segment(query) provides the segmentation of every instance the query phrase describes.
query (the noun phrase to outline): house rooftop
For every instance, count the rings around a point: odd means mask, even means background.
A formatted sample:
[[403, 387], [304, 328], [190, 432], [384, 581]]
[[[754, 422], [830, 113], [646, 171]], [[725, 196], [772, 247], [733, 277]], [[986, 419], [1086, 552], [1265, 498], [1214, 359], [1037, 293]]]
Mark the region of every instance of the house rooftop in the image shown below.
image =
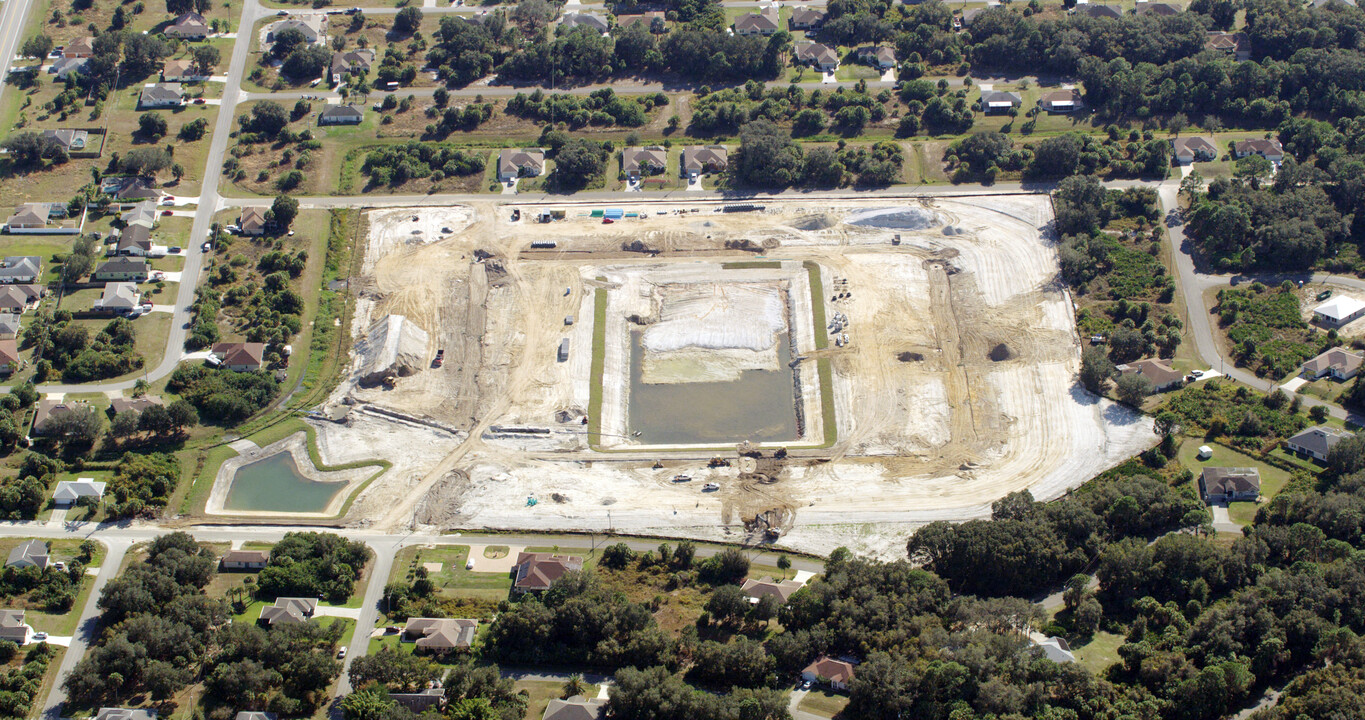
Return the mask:
[[1354, 436], [1351, 432], [1323, 425], [1304, 429], [1288, 439], [1288, 442], [1312, 452], [1325, 456], [1333, 446], [1342, 440]]

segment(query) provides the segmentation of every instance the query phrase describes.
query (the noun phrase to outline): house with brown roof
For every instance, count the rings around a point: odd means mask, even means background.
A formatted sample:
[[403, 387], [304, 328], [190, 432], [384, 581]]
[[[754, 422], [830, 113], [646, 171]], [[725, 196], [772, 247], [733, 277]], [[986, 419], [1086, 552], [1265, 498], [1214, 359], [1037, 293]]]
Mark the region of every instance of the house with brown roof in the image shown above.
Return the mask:
[[622, 170], [631, 181], [638, 181], [640, 177], [660, 174], [665, 171], [667, 160], [667, 150], [659, 146], [635, 146], [624, 148], [622, 152]]
[[93, 46], [94, 36], [86, 36], [74, 39], [63, 47], [62, 54], [63, 58], [87, 58], [93, 56], [94, 52]]
[[279, 624], [293, 624], [305, 622], [315, 614], [318, 603], [316, 598], [277, 598], [274, 605], [266, 606], [262, 608], [258, 622], [263, 625], [272, 626]]
[[583, 570], [583, 558], [576, 556], [566, 556], [549, 553], [520, 552], [512, 572], [514, 579], [513, 590], [517, 592], [542, 592], [549, 589], [552, 584], [568, 572]]
[[826, 684], [835, 689], [846, 690], [854, 675], [854, 667], [852, 663], [827, 657], [820, 657], [805, 668], [801, 675], [803, 680], [814, 683]]
[[606, 699], [588, 699], [581, 695], [575, 695], [566, 700], [560, 699], [551, 699], [548, 704], [541, 720], [599, 720], [605, 716]]
[[1156, 359], [1145, 359], [1117, 366], [1117, 370], [1122, 374], [1135, 374], [1143, 376], [1150, 381], [1155, 392], [1162, 392], [1180, 387], [1184, 380], [1184, 374], [1170, 367], [1166, 362]]
[[48, 293], [44, 286], [36, 284], [6, 284], [0, 286], [0, 313], [21, 314], [34, 306]]
[[0, 640], [5, 640], [13, 642], [17, 645], [23, 645], [27, 643], [31, 628], [25, 624], [25, 609], [6, 609], [0, 611]]
[[837, 69], [839, 61], [837, 51], [821, 43], [813, 42], [806, 43], [796, 43], [793, 47], [795, 57], [798, 62], [812, 66], [823, 72], [831, 72]]
[[249, 205], [242, 208], [239, 219], [240, 234], [254, 236], [264, 235], [267, 227], [266, 214], [270, 206], [260, 205]]
[[347, 74], [361, 76], [367, 74], [371, 68], [375, 58], [375, 51], [368, 49], [354, 49], [343, 52], [338, 52], [333, 54], [331, 66], [331, 83], [335, 85], [340, 83]]
[[148, 408], [152, 406], [164, 406], [163, 400], [157, 396], [145, 395], [140, 397], [130, 398], [115, 398], [111, 400], [110, 411], [114, 416], [126, 412], [140, 413]]
[[739, 16], [734, 23], [734, 33], [741, 36], [758, 35], [768, 36], [774, 34], [780, 27], [778, 7], [766, 7], [757, 13], [749, 13]]
[[1210, 504], [1240, 501], [1255, 501], [1259, 497], [1260, 481], [1259, 470], [1255, 468], [1223, 467], [1205, 467], [1201, 473], [1199, 485], [1202, 498]]
[[145, 257], [150, 254], [153, 246], [150, 227], [142, 223], [138, 223], [126, 227], [120, 232], [114, 254], [120, 256], [130, 256]]
[[1234, 154], [1237, 159], [1253, 155], [1259, 155], [1274, 163], [1282, 162], [1284, 156], [1283, 147], [1277, 139], [1258, 138], [1234, 142]]
[[696, 177], [700, 175], [724, 172], [728, 166], [728, 149], [722, 145], [691, 145], [684, 148], [680, 165], [681, 177]]
[[823, 8], [809, 7], [799, 7], [793, 9], [788, 22], [792, 30], [806, 30], [817, 29], [824, 23], [827, 13]]
[[241, 372], [257, 371], [261, 369], [264, 363], [265, 344], [252, 342], [229, 342], [215, 344], [211, 349], [212, 356], [217, 358], [219, 365], [230, 370]]
[[197, 12], [187, 12], [178, 16], [173, 23], [163, 31], [165, 35], [182, 39], [203, 40], [210, 34], [211, 29], [205, 18]]
[[1236, 61], [1245, 61], [1251, 58], [1251, 47], [1249, 37], [1244, 33], [1233, 33], [1210, 31], [1206, 37], [1205, 48], [1233, 57]]
[[92, 406], [82, 401], [62, 401], [46, 399], [40, 401], [35, 412], [33, 431], [33, 435], [48, 435], [53, 420], [63, 417], [73, 412], [90, 410]]
[[219, 560], [223, 570], [260, 570], [265, 568], [269, 560], [269, 552], [261, 550], [243, 550], [239, 549], [229, 551]]
[[1308, 380], [1315, 380], [1325, 377], [1330, 377], [1335, 380], [1342, 381], [1353, 378], [1359, 373], [1365, 358], [1361, 355], [1339, 347], [1330, 349], [1307, 361], [1301, 367], [1301, 376]]
[[23, 365], [20, 358], [17, 340], [13, 338], [7, 339], [0, 339], [0, 375], [9, 375]]
[[758, 602], [761, 597], [768, 596], [774, 597], [782, 604], [786, 604], [794, 593], [802, 588], [805, 584], [792, 580], [785, 580], [778, 582], [770, 578], [765, 578], [761, 580], [750, 579], [745, 580], [741, 588], [742, 592], [754, 603]]
[[856, 52], [856, 56], [859, 62], [884, 70], [896, 67], [895, 49], [885, 46], [879, 46], [867, 45], [859, 48]]
[[1178, 137], [1171, 141], [1176, 161], [1180, 164], [1185, 165], [1191, 164], [1197, 161], [1209, 161], [1216, 160], [1218, 156], [1218, 149], [1211, 139], [1199, 136]]
[[163, 81], [168, 83], [197, 82], [207, 80], [209, 76], [201, 73], [192, 61], [188, 59], [173, 59], [166, 61], [163, 65], [161, 76]]
[[1044, 93], [1039, 100], [1039, 106], [1044, 110], [1051, 113], [1068, 113], [1080, 109], [1083, 105], [1081, 92], [1074, 88], [1065, 88]]
[[50, 207], [50, 203], [26, 203], [17, 207], [13, 215], [8, 218], [5, 224], [5, 230], [12, 234], [16, 234], [47, 229]]
[[468, 649], [474, 640], [478, 624], [478, 620], [470, 619], [440, 618], [409, 618], [402, 631], [401, 640], [415, 643], [417, 649], [440, 654], [462, 649]]
[[499, 152], [498, 163], [498, 177], [501, 182], [507, 182], [514, 179], [526, 177], [538, 177], [544, 172], [545, 160], [544, 150], [537, 148], [527, 149], [504, 149]]

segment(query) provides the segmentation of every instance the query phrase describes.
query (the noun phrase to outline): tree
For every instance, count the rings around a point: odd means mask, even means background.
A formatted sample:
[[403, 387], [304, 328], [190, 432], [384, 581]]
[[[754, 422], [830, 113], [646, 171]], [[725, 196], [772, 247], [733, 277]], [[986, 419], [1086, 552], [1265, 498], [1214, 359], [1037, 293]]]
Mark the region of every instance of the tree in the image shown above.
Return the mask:
[[845, 167], [834, 150], [827, 147], [816, 147], [805, 155], [802, 174], [804, 184], [814, 187], [837, 187], [843, 184]]
[[52, 39], [46, 35], [41, 33], [27, 39], [21, 47], [20, 54], [25, 57], [39, 59], [46, 59], [50, 53], [54, 45]]
[[1170, 411], [1163, 411], [1155, 417], [1154, 432], [1160, 436], [1167, 436], [1179, 433], [1181, 429], [1179, 416]]
[[53, 139], [47, 138], [35, 132], [21, 132], [7, 138], [0, 144], [8, 153], [8, 158], [12, 166], [21, 169], [29, 169], [39, 167], [44, 159], [63, 163], [67, 158], [66, 151]]
[[281, 71], [285, 76], [296, 79], [320, 78], [330, 65], [332, 53], [323, 46], [311, 45], [297, 48], [288, 54], [281, 67]]
[[1136, 373], [1130, 373], [1119, 376], [1115, 386], [1115, 394], [1120, 401], [1135, 408], [1140, 408], [1147, 397], [1152, 393], [1153, 387], [1151, 381], [1144, 376]]
[[205, 136], [208, 124], [206, 118], [197, 118], [182, 125], [177, 135], [180, 140], [191, 142], [199, 140]]
[[297, 216], [299, 204], [297, 200], [286, 195], [278, 195], [273, 203], [270, 210], [276, 228], [282, 230], [288, 229]]
[[388, 720], [391, 716], [392, 709], [398, 705], [382, 689], [368, 688], [350, 693], [342, 698], [340, 705], [345, 720]]
[[558, 186], [566, 188], [580, 188], [586, 185], [590, 180], [603, 172], [605, 165], [602, 148], [596, 142], [581, 138], [573, 138], [563, 145], [555, 157], [556, 164], [553, 174], [554, 183]]
[[145, 112], [139, 118], [139, 126], [140, 132], [152, 139], [156, 140], [166, 135], [168, 130], [165, 118], [159, 112]]
[[785, 578], [785, 572], [792, 567], [792, 563], [790, 559], [785, 553], [779, 556], [777, 563], [777, 567], [782, 570]]
[[1104, 351], [1095, 346], [1088, 346], [1083, 350], [1080, 374], [1081, 385], [1089, 391], [1098, 395], [1104, 394], [1108, 381], [1117, 375], [1117, 370]]
[[1189, 126], [1189, 118], [1183, 113], [1176, 113], [1169, 118], [1167, 123], [1167, 127], [1173, 135], [1178, 136], [1182, 130]]
[[620, 569], [624, 568], [635, 559], [635, 553], [626, 543], [622, 542], [609, 546], [603, 550], [603, 554], [599, 564], [609, 568]]
[[748, 599], [737, 585], [723, 585], [716, 590], [707, 601], [705, 608], [718, 622], [728, 623], [743, 619], [749, 607]]
[[118, 439], [125, 439], [135, 434], [138, 430], [138, 412], [126, 411], [115, 415], [111, 424], [110, 432], [112, 436]]
[[587, 690], [587, 685], [581, 674], [574, 673], [565, 681], [562, 691], [562, 698], [567, 699], [571, 697], [584, 694]]
[[204, 44], [195, 46], [192, 51], [193, 65], [200, 74], [207, 75], [211, 75], [214, 70], [221, 60], [221, 55], [219, 49], [211, 45]]
[[253, 105], [250, 116], [243, 115], [238, 120], [245, 130], [263, 135], [269, 138], [275, 137], [289, 122], [288, 113], [282, 105], [273, 101], [264, 101]]
[[138, 148], [129, 152], [121, 158], [119, 165], [124, 172], [133, 173], [146, 177], [154, 177], [156, 173], [169, 167], [172, 163], [172, 156], [162, 148]]
[[1261, 155], [1253, 154], [1236, 160], [1234, 166], [1234, 176], [1240, 179], [1256, 183], [1270, 176], [1274, 170], [1273, 166], [1268, 159]]
[[1103, 616], [1103, 608], [1097, 599], [1093, 597], [1086, 597], [1075, 610], [1073, 617], [1073, 626], [1078, 634], [1084, 637], [1092, 636], [1098, 629]]
[[304, 47], [308, 44], [307, 39], [298, 28], [287, 28], [273, 34], [270, 52], [273, 57], [282, 60], [287, 57], [297, 48]]
[[409, 6], [403, 8], [396, 14], [393, 25], [394, 32], [401, 35], [409, 35], [416, 32], [420, 28], [423, 18], [423, 14], [420, 9], [414, 6]]
[[793, 185], [802, 178], [803, 160], [802, 148], [770, 121], [761, 119], [746, 124], [740, 130], [740, 145], [729, 165], [729, 172], [739, 183], [755, 187], [784, 188]]

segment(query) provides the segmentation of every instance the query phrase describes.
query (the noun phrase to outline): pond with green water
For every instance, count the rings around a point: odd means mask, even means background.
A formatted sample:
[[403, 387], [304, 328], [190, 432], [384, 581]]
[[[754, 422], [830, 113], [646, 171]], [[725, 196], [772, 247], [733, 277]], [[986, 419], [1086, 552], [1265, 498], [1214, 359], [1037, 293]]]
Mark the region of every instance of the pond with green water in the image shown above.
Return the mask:
[[292, 454], [288, 452], [282, 452], [237, 468], [223, 506], [228, 511], [324, 512], [334, 497], [347, 484], [340, 482], [317, 482], [304, 477], [299, 471]]

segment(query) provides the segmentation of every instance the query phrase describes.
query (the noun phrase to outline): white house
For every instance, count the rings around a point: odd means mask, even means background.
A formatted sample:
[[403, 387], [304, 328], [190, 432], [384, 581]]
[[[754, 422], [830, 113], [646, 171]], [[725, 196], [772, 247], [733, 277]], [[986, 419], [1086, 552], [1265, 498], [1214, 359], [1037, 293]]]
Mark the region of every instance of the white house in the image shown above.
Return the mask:
[[1034, 640], [1035, 646], [1039, 648], [1047, 659], [1060, 664], [1074, 663], [1076, 659], [1065, 639], [1058, 637], [1050, 637], [1043, 640]]
[[54, 493], [53, 499], [55, 504], [59, 506], [69, 506], [75, 504], [83, 497], [94, 497], [97, 501], [101, 499], [105, 491], [106, 483], [101, 481], [96, 481], [91, 478], [80, 478], [74, 481], [60, 481]]
[[1365, 303], [1350, 297], [1340, 296], [1319, 306], [1313, 310], [1314, 320], [1330, 327], [1341, 327], [1365, 315]]

